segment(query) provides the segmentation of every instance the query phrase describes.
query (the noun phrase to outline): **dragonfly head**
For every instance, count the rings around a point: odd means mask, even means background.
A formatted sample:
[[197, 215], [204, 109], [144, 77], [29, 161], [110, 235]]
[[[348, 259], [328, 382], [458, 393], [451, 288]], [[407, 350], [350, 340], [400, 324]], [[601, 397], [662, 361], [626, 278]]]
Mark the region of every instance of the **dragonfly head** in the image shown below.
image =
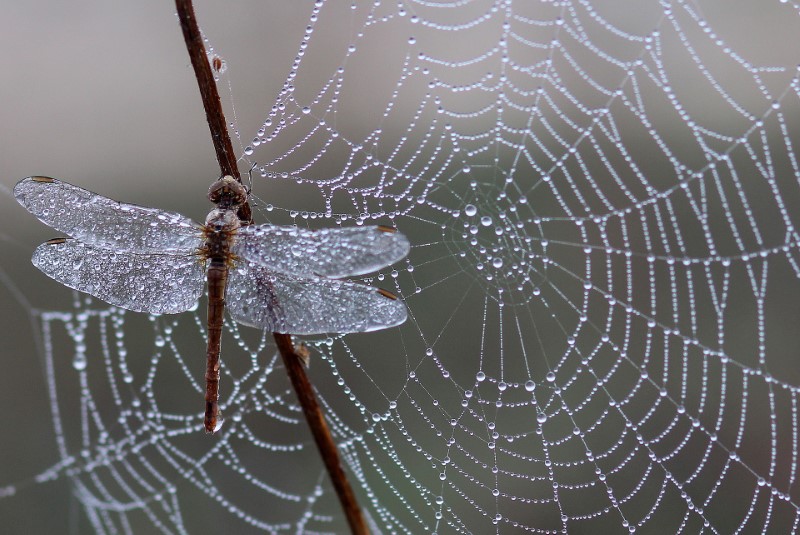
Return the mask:
[[209, 189], [208, 196], [209, 200], [220, 208], [226, 209], [242, 205], [246, 202], [247, 196], [247, 191], [244, 186], [230, 175], [226, 175], [213, 183]]

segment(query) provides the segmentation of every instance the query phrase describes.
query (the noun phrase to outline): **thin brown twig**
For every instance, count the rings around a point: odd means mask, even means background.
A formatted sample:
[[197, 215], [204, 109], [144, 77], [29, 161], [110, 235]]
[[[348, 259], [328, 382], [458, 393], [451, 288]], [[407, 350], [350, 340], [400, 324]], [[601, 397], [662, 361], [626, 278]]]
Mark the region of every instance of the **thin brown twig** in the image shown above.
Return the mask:
[[[338, 451], [305, 370], [302, 356], [295, 348], [290, 335], [274, 333], [274, 338], [288, 374], [323, 460], [343, 508], [352, 532], [358, 535], [368, 535], [368, 530], [361, 510], [342, 466]], [[242, 182], [217, 89], [197, 22], [191, 0], [176, 0], [176, 7], [184, 37], [198, 83], [221, 174], [232, 176]], [[244, 224], [251, 223], [250, 206], [246, 203], [238, 215]]]
[[368, 535], [369, 533], [356, 498], [341, 464], [338, 452], [323, 414], [306, 373], [302, 355], [299, 355], [292, 342], [291, 336], [286, 334], [272, 333], [284, 363], [286, 369], [311, 430], [327, 470], [330, 476], [345, 513], [352, 532], [359, 535]]
[[229, 175], [241, 180], [237, 165], [237, 160], [228, 131], [219, 96], [200, 31], [196, 20], [191, 0], [175, 0], [184, 38], [198, 83], [216, 155], [222, 175]]

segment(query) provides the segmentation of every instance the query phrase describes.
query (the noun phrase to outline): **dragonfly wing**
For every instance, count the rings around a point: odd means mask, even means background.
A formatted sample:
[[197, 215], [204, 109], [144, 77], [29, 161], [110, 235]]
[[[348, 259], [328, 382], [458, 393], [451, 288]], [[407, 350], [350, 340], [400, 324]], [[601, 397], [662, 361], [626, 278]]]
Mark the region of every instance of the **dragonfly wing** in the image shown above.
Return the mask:
[[226, 297], [226, 303], [231, 316], [239, 323], [275, 332], [304, 335], [328, 333], [345, 333], [374, 331], [400, 325], [407, 319], [407, 311], [403, 302], [384, 293], [375, 287], [351, 282], [319, 278], [301, 278], [270, 271], [263, 267], [253, 264], [242, 263], [231, 270]]
[[204, 268], [195, 255], [146, 254], [121, 253], [91, 246], [72, 239], [57, 238], [44, 243], [35, 250], [32, 259], [33, 264], [45, 274], [68, 287], [87, 293], [115, 306], [138, 312], [145, 312], [161, 314], [182, 312], [194, 307], [204, 288]]
[[372, 272], [402, 259], [408, 254], [410, 246], [406, 236], [389, 228], [377, 226], [337, 228], [329, 228], [314, 231], [290, 226], [257, 225], [239, 229], [233, 249], [234, 254], [246, 260], [289, 275], [303, 277], [322, 276], [332, 278], [361, 275]]
[[76, 186], [49, 177], [27, 177], [14, 186], [14, 196], [21, 205], [47, 225], [89, 245], [131, 253], [157, 253], [164, 252], [187, 253], [200, 247], [203, 241], [201, 228], [189, 219], [177, 213], [118, 202]]

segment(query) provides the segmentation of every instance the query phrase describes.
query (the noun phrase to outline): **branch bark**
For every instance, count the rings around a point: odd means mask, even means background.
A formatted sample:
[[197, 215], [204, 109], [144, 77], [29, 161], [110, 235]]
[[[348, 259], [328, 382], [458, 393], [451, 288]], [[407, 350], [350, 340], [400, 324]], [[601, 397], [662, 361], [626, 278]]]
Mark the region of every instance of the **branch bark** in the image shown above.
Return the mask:
[[222, 176], [229, 175], [234, 177], [241, 182], [241, 178], [237, 165], [237, 159], [228, 133], [227, 126], [216, 85], [201, 34], [195, 16], [191, 0], [176, 0], [176, 5], [184, 38], [198, 84], [219, 166]]
[[[343, 469], [337, 448], [326, 422], [303, 364], [303, 357], [295, 348], [290, 335], [274, 333], [274, 339], [311, 431], [343, 508], [352, 532], [358, 535], [369, 535], [363, 515], [351, 486]], [[176, 6], [184, 38], [199, 87], [221, 174], [232, 176], [242, 182], [217, 89], [197, 22], [191, 0], [176, 0]], [[238, 215], [244, 224], [251, 224], [250, 207], [247, 202]]]
[[310, 382], [306, 373], [302, 355], [299, 356], [290, 336], [286, 334], [272, 333], [297, 396], [310, 427], [316, 443], [345, 513], [353, 534], [364, 535], [369, 534], [359, 505], [341, 464], [338, 452]]

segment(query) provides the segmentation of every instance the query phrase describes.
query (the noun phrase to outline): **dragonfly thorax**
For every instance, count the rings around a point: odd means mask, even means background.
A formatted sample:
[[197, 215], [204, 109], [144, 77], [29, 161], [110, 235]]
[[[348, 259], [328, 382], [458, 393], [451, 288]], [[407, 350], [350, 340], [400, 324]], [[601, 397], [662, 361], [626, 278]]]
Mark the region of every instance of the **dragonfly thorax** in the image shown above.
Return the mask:
[[209, 212], [206, 218], [205, 224], [207, 232], [211, 232], [234, 231], [239, 228], [240, 222], [234, 210], [227, 209], [215, 208]]
[[208, 214], [203, 231], [205, 238], [205, 242], [200, 251], [201, 256], [207, 259], [214, 261], [215, 259], [223, 264], [228, 264], [232, 259], [231, 253], [232, 239], [234, 235], [240, 226], [240, 221], [233, 210], [226, 210], [215, 208]]

